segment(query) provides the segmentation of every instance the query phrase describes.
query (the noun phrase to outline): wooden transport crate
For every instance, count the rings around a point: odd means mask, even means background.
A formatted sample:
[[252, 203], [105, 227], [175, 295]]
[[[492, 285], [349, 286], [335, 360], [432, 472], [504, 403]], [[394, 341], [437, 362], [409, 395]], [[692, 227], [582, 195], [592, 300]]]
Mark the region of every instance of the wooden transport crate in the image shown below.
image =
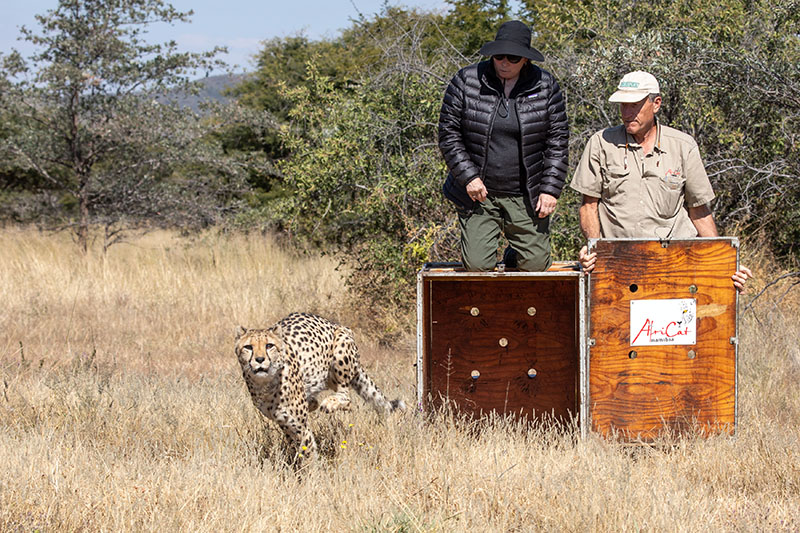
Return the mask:
[[674, 241], [615, 239], [590, 241], [589, 247], [599, 254], [595, 270], [588, 277], [588, 295], [589, 411], [592, 429], [605, 435], [615, 432], [631, 439], [651, 440], [666, 428], [679, 433], [699, 428], [704, 433], [734, 433], [737, 421], [737, 296], [730, 277], [738, 267], [738, 240], [730, 238], [698, 239]]
[[426, 410], [448, 402], [459, 411], [478, 415], [493, 412], [531, 418], [545, 415], [567, 420], [579, 416], [585, 432], [585, 417], [578, 412], [586, 403], [585, 361], [585, 304], [583, 275], [574, 263], [557, 263], [546, 273], [526, 273], [513, 271], [480, 273], [466, 272], [458, 265], [427, 265], [418, 275], [418, 327], [417, 386], [419, 404]]

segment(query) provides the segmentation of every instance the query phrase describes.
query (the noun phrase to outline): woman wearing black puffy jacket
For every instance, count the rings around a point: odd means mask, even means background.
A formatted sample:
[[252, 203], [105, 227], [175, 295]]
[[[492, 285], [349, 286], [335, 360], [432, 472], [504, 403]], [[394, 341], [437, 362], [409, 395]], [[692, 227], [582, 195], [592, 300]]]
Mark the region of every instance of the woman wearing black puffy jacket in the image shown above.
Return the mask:
[[554, 210], [565, 181], [568, 163], [568, 126], [564, 97], [553, 75], [530, 62], [544, 60], [540, 52], [530, 46], [531, 30], [521, 21], [510, 21], [501, 25], [494, 40], [481, 48], [480, 53], [492, 58], [461, 69], [453, 78], [445, 93], [439, 120], [439, 145], [450, 173], [444, 185], [444, 194], [456, 204], [461, 232], [461, 252], [465, 269], [472, 271], [486, 271], [495, 268], [498, 242], [502, 230], [516, 254], [516, 266], [523, 271], [544, 271], [550, 266], [549, 216]]

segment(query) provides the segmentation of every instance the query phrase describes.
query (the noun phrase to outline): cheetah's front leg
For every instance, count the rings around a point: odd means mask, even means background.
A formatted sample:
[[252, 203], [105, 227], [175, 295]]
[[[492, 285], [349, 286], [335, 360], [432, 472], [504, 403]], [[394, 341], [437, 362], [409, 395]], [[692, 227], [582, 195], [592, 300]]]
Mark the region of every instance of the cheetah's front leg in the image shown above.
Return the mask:
[[349, 388], [341, 385], [335, 385], [331, 387], [335, 392], [324, 399], [319, 405], [322, 412], [326, 413], [330, 413], [337, 410], [349, 410], [351, 406], [351, 401], [349, 395]]
[[282, 406], [277, 409], [275, 415], [275, 420], [291, 443], [294, 450], [294, 458], [300, 466], [307, 460], [311, 459], [316, 453], [317, 449], [317, 445], [313, 434], [308, 426], [308, 408], [304, 405], [289, 407]]

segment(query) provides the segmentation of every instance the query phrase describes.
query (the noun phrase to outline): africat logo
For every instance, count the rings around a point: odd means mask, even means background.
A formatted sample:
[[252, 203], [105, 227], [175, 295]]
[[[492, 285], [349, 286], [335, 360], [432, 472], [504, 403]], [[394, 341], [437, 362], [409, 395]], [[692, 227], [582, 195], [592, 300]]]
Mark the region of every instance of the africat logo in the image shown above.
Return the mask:
[[631, 300], [631, 345], [674, 344], [696, 344], [696, 299], [668, 299], [666, 300]]

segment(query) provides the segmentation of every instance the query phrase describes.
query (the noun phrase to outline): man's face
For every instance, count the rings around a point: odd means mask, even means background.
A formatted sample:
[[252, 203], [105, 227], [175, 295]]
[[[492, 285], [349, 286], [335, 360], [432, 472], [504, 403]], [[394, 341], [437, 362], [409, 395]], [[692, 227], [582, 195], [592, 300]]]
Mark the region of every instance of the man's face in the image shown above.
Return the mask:
[[660, 108], [661, 102], [661, 96], [656, 96], [652, 102], [648, 96], [638, 102], [632, 103], [620, 103], [620, 109], [621, 117], [628, 133], [634, 136], [646, 134], [655, 124], [655, 115]]

